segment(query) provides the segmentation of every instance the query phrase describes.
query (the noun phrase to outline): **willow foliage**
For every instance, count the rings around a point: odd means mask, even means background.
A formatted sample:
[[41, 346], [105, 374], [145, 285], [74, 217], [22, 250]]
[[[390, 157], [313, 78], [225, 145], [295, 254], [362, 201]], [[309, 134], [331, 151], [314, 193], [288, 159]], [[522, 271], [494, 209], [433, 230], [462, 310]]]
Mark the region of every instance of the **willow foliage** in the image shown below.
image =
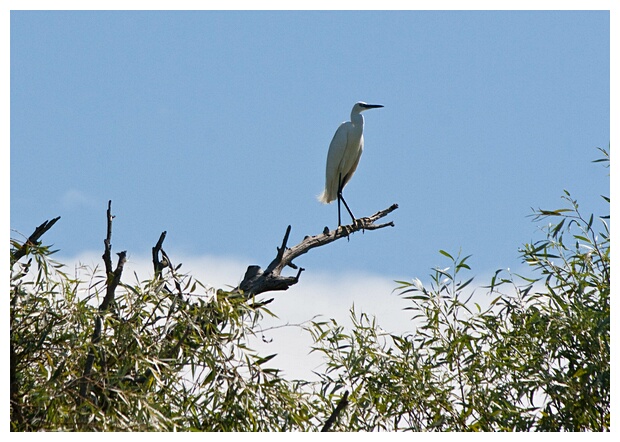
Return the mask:
[[[78, 276], [70, 276], [64, 266], [52, 259], [53, 251], [39, 242], [11, 240], [10, 305], [10, 373], [11, 429], [15, 431], [64, 430], [97, 431], [316, 431], [323, 428], [338, 431], [501, 431], [505, 430], [572, 431], [602, 431], [610, 429], [610, 250], [609, 217], [583, 216], [576, 201], [565, 192], [566, 208], [534, 211], [534, 222], [546, 221], [543, 239], [523, 246], [521, 256], [532, 272], [525, 277], [498, 270], [482, 293], [470, 283], [468, 258], [441, 251], [449, 266], [433, 270], [428, 283], [399, 281], [397, 290], [412, 314], [411, 332], [400, 336], [385, 332], [369, 314], [351, 311], [351, 323], [347, 328], [333, 320], [310, 322], [303, 327], [314, 337], [314, 351], [323, 353], [326, 363], [318, 381], [294, 381], [283, 378], [279, 370], [265, 366], [274, 357], [251, 350], [250, 343], [266, 314], [268, 302], [245, 297], [242, 292], [213, 290], [170, 267], [150, 279], [118, 285], [112, 304], [98, 309], [112, 278], [100, 269], [81, 269]], [[99, 322], [100, 334], [93, 333]]]

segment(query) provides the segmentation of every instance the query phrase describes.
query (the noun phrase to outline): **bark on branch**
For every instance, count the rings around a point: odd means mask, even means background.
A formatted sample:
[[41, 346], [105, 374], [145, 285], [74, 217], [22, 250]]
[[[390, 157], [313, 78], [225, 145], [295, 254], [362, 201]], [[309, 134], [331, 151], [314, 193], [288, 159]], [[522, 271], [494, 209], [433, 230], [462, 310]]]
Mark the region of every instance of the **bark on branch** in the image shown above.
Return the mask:
[[[322, 233], [314, 236], [307, 236], [298, 244], [290, 248], [286, 247], [292, 226], [288, 226], [281, 245], [277, 250], [277, 255], [264, 271], [258, 265], [252, 265], [248, 267], [242, 281], [236, 290], [241, 291], [249, 297], [268, 291], [275, 291], [286, 290], [291, 286], [297, 283], [303, 268], [298, 268], [292, 261], [314, 248], [320, 247], [342, 238], [349, 238], [349, 234], [362, 230], [375, 230], [390, 226], [395, 226], [393, 222], [374, 224], [379, 220], [398, 208], [398, 204], [394, 204], [388, 208], [380, 211], [371, 216], [357, 219], [350, 225], [341, 226], [331, 232], [326, 226]], [[298, 270], [296, 276], [281, 276], [282, 270], [288, 266]]]

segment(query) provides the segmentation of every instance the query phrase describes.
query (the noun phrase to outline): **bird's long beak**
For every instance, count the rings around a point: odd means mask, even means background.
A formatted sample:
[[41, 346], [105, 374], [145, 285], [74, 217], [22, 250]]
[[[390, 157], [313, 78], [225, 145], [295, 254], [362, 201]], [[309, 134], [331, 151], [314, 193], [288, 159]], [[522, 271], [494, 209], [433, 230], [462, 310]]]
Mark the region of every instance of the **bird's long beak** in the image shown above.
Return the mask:
[[380, 108], [384, 107], [383, 105], [375, 104], [364, 104], [363, 107], [367, 109]]

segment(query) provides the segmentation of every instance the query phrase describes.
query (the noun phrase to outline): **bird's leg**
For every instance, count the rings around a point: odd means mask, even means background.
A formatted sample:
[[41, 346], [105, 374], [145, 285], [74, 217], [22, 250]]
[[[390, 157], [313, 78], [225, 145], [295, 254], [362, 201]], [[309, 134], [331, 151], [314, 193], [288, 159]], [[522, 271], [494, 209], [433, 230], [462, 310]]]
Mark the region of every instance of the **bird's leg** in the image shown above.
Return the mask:
[[340, 198], [344, 204], [346, 208], [352, 219], [353, 224], [355, 225], [357, 220], [356, 219], [352, 213], [345, 200], [341, 194]]
[[341, 174], [339, 174], [338, 189], [337, 193], [338, 205], [338, 227], [342, 226], [341, 225], [341, 209], [340, 204], [342, 197], [341, 193], [342, 189], [341, 186], [342, 182], [341, 178]]
[[341, 225], [341, 216], [340, 201], [340, 197], [338, 194], [338, 227], [342, 226]]
[[[342, 227], [341, 226], [341, 215], [340, 202], [342, 201], [344, 204], [353, 221], [353, 225], [355, 225], [356, 221], [354, 216], [348, 205], [342, 196], [343, 182], [341, 174], [339, 174], [339, 183], [337, 196], [338, 198], [338, 228]], [[349, 237], [349, 229], [345, 226], [347, 236], [347, 240]]]
[[339, 213], [339, 227], [340, 225], [340, 201], [344, 202], [345, 207], [350, 215], [354, 225], [356, 220], [353, 214], [345, 200], [342, 195], [343, 186], [343, 182], [341, 174], [339, 174], [339, 182], [338, 191]]

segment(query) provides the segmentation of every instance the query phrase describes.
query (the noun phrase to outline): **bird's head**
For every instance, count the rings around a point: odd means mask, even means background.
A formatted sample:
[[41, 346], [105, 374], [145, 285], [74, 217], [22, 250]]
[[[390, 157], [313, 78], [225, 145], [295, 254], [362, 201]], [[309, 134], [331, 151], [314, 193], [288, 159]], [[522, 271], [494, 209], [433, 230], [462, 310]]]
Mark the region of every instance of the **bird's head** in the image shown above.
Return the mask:
[[366, 110], [376, 108], [380, 108], [384, 107], [383, 105], [375, 104], [369, 104], [360, 101], [360, 102], [355, 103], [352, 110], [352, 114], [355, 113], [360, 113]]

